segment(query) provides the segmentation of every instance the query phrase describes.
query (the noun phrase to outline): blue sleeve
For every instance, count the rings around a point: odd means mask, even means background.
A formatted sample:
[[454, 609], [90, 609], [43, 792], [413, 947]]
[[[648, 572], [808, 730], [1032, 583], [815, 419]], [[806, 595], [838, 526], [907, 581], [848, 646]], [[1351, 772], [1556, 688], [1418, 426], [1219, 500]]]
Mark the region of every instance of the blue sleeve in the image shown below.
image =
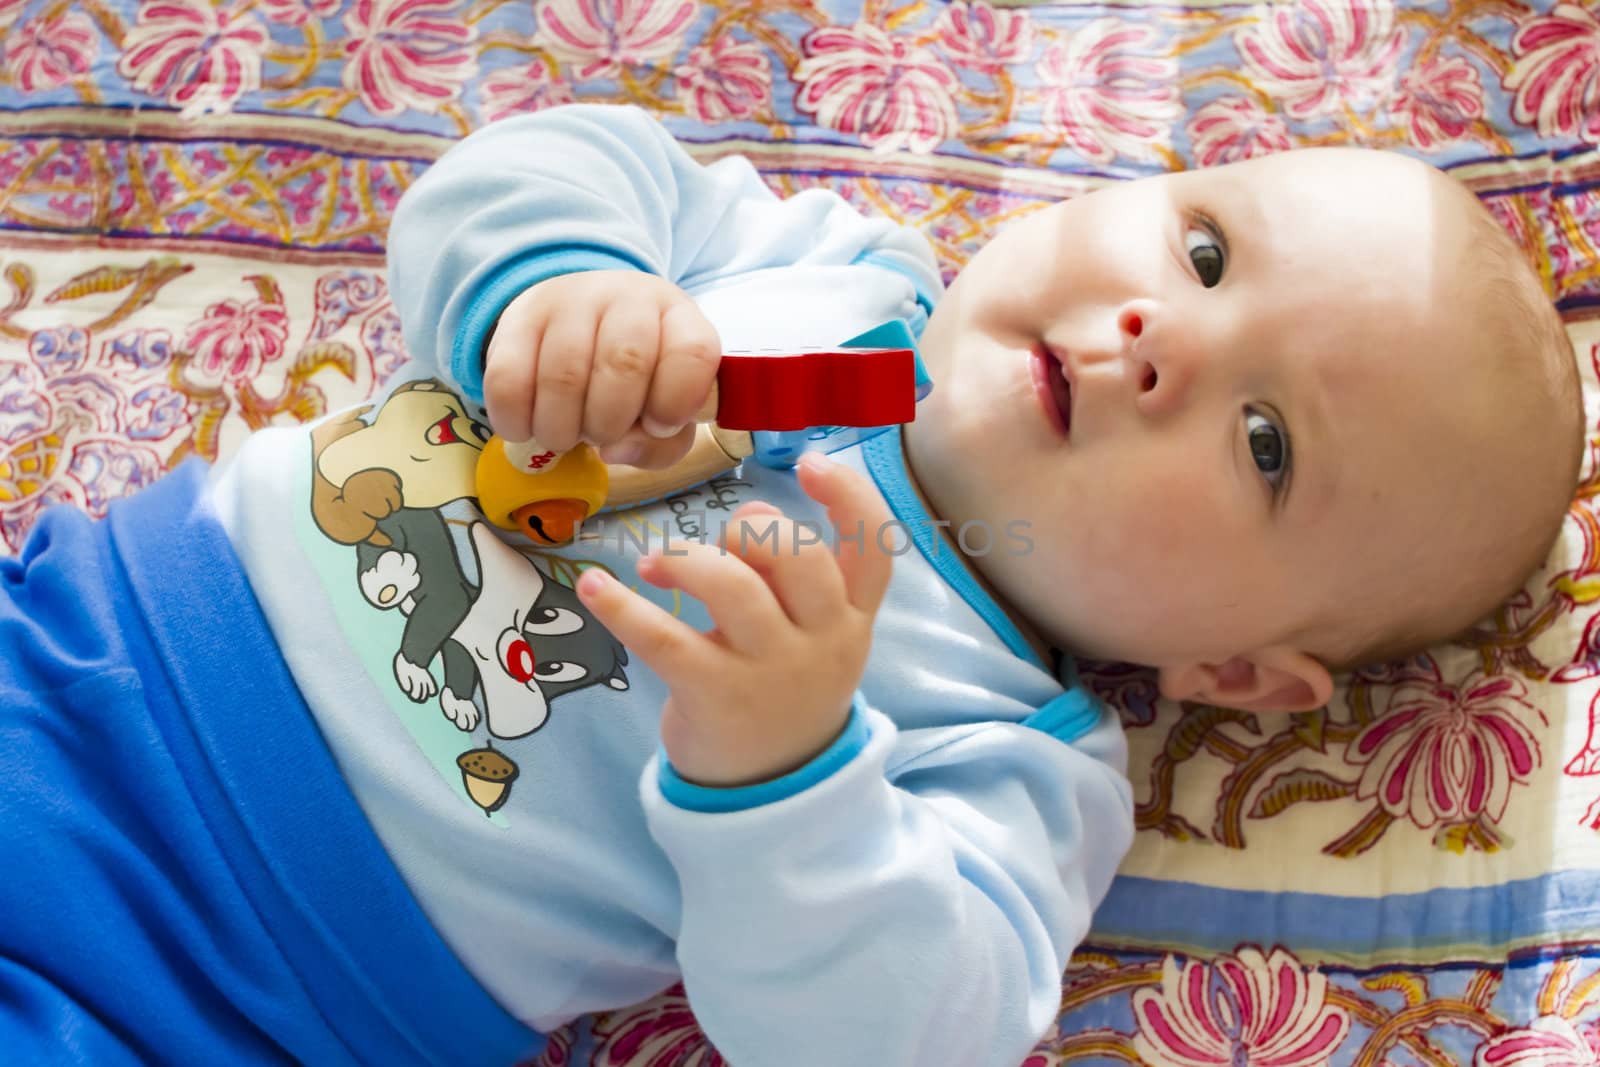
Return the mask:
[[869, 708], [860, 710], [869, 738], [854, 758], [804, 789], [762, 805], [734, 810], [693, 810], [673, 803], [663, 791], [656, 762], [647, 767], [640, 789], [652, 833], [676, 869], [684, 903], [676, 953], [690, 1000], [710, 1039], [731, 1062], [769, 1062], [773, 1047], [849, 1047], [854, 1062], [893, 1067], [934, 1063], [981, 1067], [1016, 1067], [1052, 1023], [1059, 1007], [1061, 976], [1132, 839], [1132, 800], [1121, 728], [1112, 712], [1102, 712], [1070, 745], [1042, 729], [1010, 722], [899, 732], [888, 718]]
[[866, 219], [833, 193], [812, 189], [780, 201], [745, 159], [732, 156], [702, 167], [653, 119], [634, 107], [574, 105], [495, 122], [465, 138], [431, 166], [399, 202], [388, 240], [388, 271], [393, 300], [401, 314], [406, 344], [412, 356], [481, 402], [483, 350], [501, 311], [521, 291], [555, 275], [590, 269], [634, 269], [662, 276], [687, 289], [774, 267], [870, 262], [903, 273], [929, 302], [941, 291], [936, 265], [922, 236], [887, 219]]

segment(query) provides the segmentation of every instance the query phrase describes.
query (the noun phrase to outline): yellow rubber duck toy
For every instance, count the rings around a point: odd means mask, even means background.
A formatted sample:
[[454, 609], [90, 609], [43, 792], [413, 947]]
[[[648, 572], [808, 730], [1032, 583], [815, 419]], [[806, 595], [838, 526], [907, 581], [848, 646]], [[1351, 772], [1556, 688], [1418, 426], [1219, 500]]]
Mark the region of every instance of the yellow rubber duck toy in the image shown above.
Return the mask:
[[530, 441], [509, 444], [497, 435], [488, 439], [475, 468], [479, 508], [492, 524], [521, 532], [537, 543], [551, 547], [572, 541], [583, 521], [604, 506], [609, 489], [609, 470], [594, 447], [584, 443], [560, 455], [549, 451]]

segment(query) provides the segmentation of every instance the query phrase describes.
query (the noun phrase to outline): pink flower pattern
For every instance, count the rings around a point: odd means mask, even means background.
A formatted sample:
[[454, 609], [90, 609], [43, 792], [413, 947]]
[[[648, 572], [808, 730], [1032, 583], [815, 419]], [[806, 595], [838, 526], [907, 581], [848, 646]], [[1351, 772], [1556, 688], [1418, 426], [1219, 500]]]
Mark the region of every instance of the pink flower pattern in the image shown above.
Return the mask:
[[[1499, 218], [1544, 252], [1549, 279], [1576, 308], [1600, 293], [1591, 250], [1600, 238], [1600, 190], [1539, 185], [1550, 171], [1592, 181], [1582, 144], [1600, 144], [1600, 6], [1593, 0], [1490, 6], [1468, 19], [1462, 5], [1309, 0], [1254, 6], [1105, 7], [970, 0], [863, 7], [832, 0], [766, 6], [674, 0], [107, 0], [100, 4], [0, 0], [0, 90], [34, 127], [0, 138], [0, 209], [7, 231], [57, 228], [45, 241], [129, 270], [138, 233], [158, 235], [163, 257], [234, 240], [250, 270], [288, 245], [324, 248], [367, 264], [295, 281], [297, 297], [283, 304], [235, 296], [236, 273], [140, 308], [119, 328], [84, 326], [132, 290], [79, 285], [80, 296], [47, 297], [65, 280], [41, 244], [8, 250], [0, 304], [23, 299], [18, 268], [37, 270], [31, 304], [7, 322], [14, 343], [0, 358], [0, 539], [14, 547], [49, 502], [94, 510], [157, 477], [195, 437], [206, 404], [237, 434], [244, 385], [274, 388], [296, 363], [290, 333], [354, 353], [357, 379], [325, 365], [306, 388], [339, 407], [402, 371], [404, 350], [378, 267], [384, 222], [422, 160], [367, 154], [394, 130], [451, 138], [484, 121], [577, 100], [627, 101], [668, 116], [695, 141], [734, 135], [776, 145], [840, 141], [940, 155], [875, 161], [847, 148], [824, 168], [774, 166], [775, 185], [834, 188], [863, 210], [912, 219], [936, 243], [947, 278], [995, 221], [1039, 204], [1036, 182], [1076, 194], [1080, 171], [1125, 158], [1156, 159], [1159, 169], [1215, 165], [1304, 145], [1374, 138], [1449, 166], [1469, 159]], [[1073, 981], [1105, 981], [1028, 1062], [1047, 1067], [1102, 1057], [1157, 1065], [1410, 1064], [1434, 1058], [1484, 1067], [1600, 1067], [1591, 961], [1527, 957], [1522, 975], [1560, 972], [1568, 1003], [1534, 994], [1495, 959], [1438, 969], [1386, 959], [1318, 973], [1289, 950], [1249, 947], [1191, 962], [1094, 945]], [[1526, 655], [1572, 661], [1534, 696], [1536, 672], [1488, 649], [1486, 673], [1447, 685], [1401, 672], [1366, 691], [1383, 714], [1359, 731], [1342, 712], [1223, 726], [1240, 753], [1307, 738], [1280, 766], [1347, 767], [1308, 786], [1342, 793], [1294, 803], [1397, 821], [1381, 848], [1392, 858], [1416, 826], [1504, 820], [1600, 768], [1600, 739], [1573, 756], [1584, 704], [1600, 686], [1595, 649], [1560, 629], [1597, 611], [1580, 603]], [[555, 1038], [541, 1063], [608, 1067], [724, 1067], [677, 989], [647, 1004], [578, 1023]], [[171, 107], [191, 118], [237, 110], [247, 117], [121, 144], [77, 131], [51, 138], [48, 113], [77, 99], [107, 115]], [[1188, 729], [1138, 681], [1113, 677], [1133, 738]], [[1276, 816], [1256, 814], [1247, 860], [1278, 847], [1317, 849]], [[1180, 764], [1165, 796], [1205, 837], [1210, 807]], [[1600, 826], [1600, 801], [1580, 825], [1567, 793], [1549, 815], [1558, 847]], [[289, 134], [246, 167], [257, 133], [287, 117]], [[1430, 1026], [1413, 997], [1449, 1004], [1454, 1020]], [[1524, 836], [1502, 849], [1520, 864], [1546, 842]], [[106, 205], [123, 245], [94, 246]], [[1539, 589], [1514, 610], [1532, 617], [1551, 595]], [[310, 403], [280, 409], [276, 419], [309, 418]], [[1537, 703], [1566, 717], [1543, 730]], [[1118, 25], [1143, 35], [1112, 43]], [[341, 123], [361, 141], [347, 153]]]
[[1463, 136], [1484, 114], [1483, 92], [1477, 69], [1461, 57], [1447, 57], [1408, 70], [1400, 76], [1399, 90], [1392, 108], [1394, 114], [1406, 124], [1411, 143], [1425, 150], [1434, 149]]
[[1600, 1026], [1591, 1021], [1579, 1026], [1561, 1016], [1541, 1016], [1525, 1028], [1517, 1029], [1493, 1037], [1478, 1049], [1473, 1060], [1473, 1067], [1597, 1067], [1600, 1063]]
[[1037, 66], [1045, 97], [1043, 120], [1046, 130], [1063, 138], [1068, 147], [1094, 162], [1105, 163], [1120, 155], [1146, 157], [1152, 147], [1169, 144], [1171, 124], [1182, 114], [1176, 60], [1159, 42], [1159, 34], [1152, 26], [1103, 17], [1079, 29], [1068, 41], [1051, 46]]
[[1573, 3], [1558, 3], [1546, 14], [1533, 17], [1519, 27], [1510, 44], [1516, 61], [1505, 79], [1505, 88], [1514, 92], [1513, 117], [1517, 122], [1534, 124], [1541, 136], [1577, 137], [1590, 144], [1600, 144], [1600, 22], [1592, 11]]
[[581, 64], [575, 73], [579, 80], [614, 76], [626, 66], [644, 64], [672, 56], [679, 50], [686, 32], [698, 12], [694, 0], [544, 0], [538, 9], [539, 27], [538, 40], [557, 56]]
[[12, 78], [24, 92], [34, 92], [59, 86], [88, 74], [98, 53], [99, 40], [93, 22], [82, 12], [67, 10], [46, 18], [37, 19], [9, 32], [6, 44], [6, 55]]
[[543, 62], [536, 60], [530, 64], [498, 71], [486, 77], [481, 90], [485, 120], [493, 121], [518, 113], [536, 111], [573, 102], [575, 97], [571, 87], [556, 74], [552, 74]]
[[204, 0], [141, 0], [137, 25], [127, 34], [116, 70], [142, 92], [167, 95], [169, 102], [181, 108], [185, 117], [230, 110], [239, 98], [260, 88], [261, 58], [268, 44], [267, 30], [253, 14], [232, 8], [216, 8]]
[[282, 305], [257, 299], [246, 302], [223, 300], [207, 308], [204, 318], [190, 328], [183, 347], [194, 355], [194, 370], [206, 381], [237, 383], [255, 378], [265, 365], [284, 356], [288, 334], [288, 317]]
[[1191, 144], [1196, 164], [1201, 167], [1215, 166], [1287, 150], [1291, 144], [1288, 128], [1279, 116], [1268, 112], [1254, 100], [1241, 96], [1229, 96], [1211, 102], [1197, 109], [1187, 122], [1185, 128]]
[[1134, 1044], [1143, 1062], [1156, 1067], [1324, 1067], [1351, 1027], [1348, 1012], [1327, 1002], [1328, 979], [1319, 972], [1306, 970], [1289, 952], [1278, 947], [1265, 957], [1257, 947], [1247, 946], [1208, 965], [1194, 960], [1181, 965], [1170, 955], [1163, 961], [1161, 990], [1142, 989], [1133, 996], [1133, 1010], [1139, 1030]]
[[1543, 714], [1526, 700], [1524, 684], [1510, 676], [1485, 676], [1476, 670], [1457, 686], [1429, 680], [1408, 679], [1394, 686], [1386, 711], [1361, 731], [1345, 752], [1346, 761], [1363, 766], [1356, 793], [1358, 799], [1375, 799], [1391, 816], [1407, 818], [1420, 828], [1482, 820], [1497, 822], [1503, 816], [1513, 783], [1526, 783], [1540, 761], [1539, 744], [1529, 723], [1543, 723]]
[[294, 27], [305, 26], [314, 19], [324, 19], [336, 14], [343, 4], [343, 0], [258, 0], [257, 8], [271, 21]]
[[939, 44], [956, 65], [979, 71], [996, 72], [1008, 65], [1025, 61], [1031, 53], [1033, 41], [1031, 24], [1025, 12], [998, 10], [985, 0], [954, 0], [940, 15], [935, 24]]
[[830, 26], [811, 31], [801, 41], [806, 57], [792, 75], [801, 86], [795, 103], [800, 110], [815, 115], [821, 125], [860, 137], [865, 144], [885, 153], [902, 147], [925, 154], [954, 134], [958, 117], [952, 95], [958, 83], [955, 74], [936, 54], [901, 35], [890, 34], [872, 24], [858, 23], [850, 27]]
[[680, 984], [651, 1001], [633, 1008], [603, 1014], [593, 1023], [598, 1045], [590, 1061], [591, 1067], [730, 1067], [705, 1038], [689, 1006]]
[[1335, 113], [1344, 105], [1356, 106], [1386, 95], [1394, 80], [1396, 59], [1404, 45], [1404, 32], [1396, 26], [1392, 0], [1300, 0], [1292, 5], [1276, 6], [1263, 21], [1239, 32], [1235, 41], [1247, 68], [1263, 89], [1280, 99], [1290, 117], [1302, 120]]
[[686, 62], [675, 70], [689, 113], [701, 122], [712, 123], [749, 118], [769, 105], [772, 93], [772, 74], [766, 52], [757, 44], [738, 41], [724, 34], [709, 45], [697, 46], [690, 51]]
[[391, 116], [410, 109], [431, 113], [459, 97], [463, 84], [477, 73], [476, 60], [469, 48], [476, 36], [475, 29], [450, 13], [457, 0], [356, 0], [342, 21], [349, 37], [343, 83], [374, 115]]
[[576, 1067], [573, 1060], [572, 1048], [574, 1043], [573, 1026], [570, 1025], [547, 1035], [547, 1041], [540, 1055], [534, 1060], [518, 1067]]

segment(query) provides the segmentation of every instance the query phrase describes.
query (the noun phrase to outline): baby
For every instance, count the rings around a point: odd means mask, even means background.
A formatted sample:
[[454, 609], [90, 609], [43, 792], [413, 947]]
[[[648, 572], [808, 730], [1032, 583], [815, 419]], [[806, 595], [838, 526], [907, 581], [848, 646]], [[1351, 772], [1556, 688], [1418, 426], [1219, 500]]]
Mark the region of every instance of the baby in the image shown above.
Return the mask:
[[[573, 1015], [633, 1003], [681, 979], [712, 1042], [738, 1067], [836, 1063], [1013, 1067], [1056, 1017], [1063, 971], [1133, 834], [1119, 724], [1079, 685], [1067, 651], [1155, 667], [1165, 695], [1265, 712], [1319, 707], [1341, 668], [1427, 646], [1488, 613], [1544, 560], [1576, 483], [1582, 427], [1575, 363], [1559, 322], [1515, 248], [1469, 193], [1426, 165], [1370, 151], [1312, 151], [1118, 185], [1040, 212], [1001, 233], [945, 291], [925, 240], [817, 190], [779, 201], [742, 159], [697, 166], [654, 121], [632, 109], [572, 106], [492, 125], [456, 146], [405, 195], [390, 234], [390, 284], [420, 376], [368, 408], [253, 436], [226, 467], [186, 466], [93, 524], [68, 509], [46, 515], [18, 560], [1, 562], [0, 1045], [24, 1063], [510, 1064]], [[561, 451], [587, 438], [614, 463], [667, 467], [687, 450], [723, 350], [836, 344], [890, 319], [905, 323], [936, 384], [912, 423], [788, 472], [751, 464], [649, 505], [611, 513], [570, 547], [536, 550], [488, 527], [475, 507], [473, 471], [490, 429]]]
[[[1582, 414], [1576, 364], [1563, 327], [1510, 237], [1459, 183], [1407, 157], [1360, 150], [1313, 150], [1119, 185], [1053, 207], [1002, 233], [962, 270], [921, 340], [938, 386], [906, 431], [908, 463], [939, 515], [1027, 517], [1039, 548], [1029, 559], [993, 555], [975, 563], [1008, 603], [1056, 644], [1084, 656], [1157, 667], [1164, 695], [1254, 710], [1312, 709], [1328, 701], [1331, 670], [1401, 658], [1451, 636], [1491, 611], [1541, 565], [1558, 533], [1581, 462]], [[1041, 381], [1051, 388], [1044, 421], [1026, 416]]]

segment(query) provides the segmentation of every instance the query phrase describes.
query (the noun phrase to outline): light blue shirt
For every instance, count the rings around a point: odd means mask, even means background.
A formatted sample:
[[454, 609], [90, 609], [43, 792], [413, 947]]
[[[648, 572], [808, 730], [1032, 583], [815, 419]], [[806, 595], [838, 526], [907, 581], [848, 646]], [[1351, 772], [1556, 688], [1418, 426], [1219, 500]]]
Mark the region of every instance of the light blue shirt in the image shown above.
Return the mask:
[[[558, 273], [603, 267], [650, 270], [693, 295], [729, 348], [826, 346], [897, 317], [917, 331], [942, 287], [923, 238], [818, 190], [779, 200], [742, 158], [700, 167], [653, 121], [635, 109], [572, 106], [490, 125], [452, 148], [404, 197], [390, 235], [390, 285], [420, 374], [363, 413], [255, 435], [213, 480], [213, 497], [289, 665], [353, 793], [430, 920], [473, 975], [518, 1019], [546, 1031], [581, 1013], [631, 1004], [682, 978], [708, 1036], [739, 1067], [829, 1062], [839, 1048], [876, 1067], [1016, 1065], [1055, 1018], [1064, 969], [1133, 834], [1121, 728], [1058, 666], [1040, 661], [935, 530], [908, 482], [897, 432], [835, 456], [875, 480], [904, 534], [848, 729], [828, 751], [790, 777], [742, 790], [708, 790], [680, 780], [660, 756], [656, 725], [666, 687], [590, 618], [569, 589], [582, 569], [598, 565], [702, 630], [711, 624], [701, 606], [636, 578], [642, 551], [715, 533], [737, 503], [761, 498], [824, 529], [825, 517], [789, 474], [752, 466], [626, 514], [608, 513], [567, 549], [538, 551], [480, 522], [465, 461], [481, 442], [481, 349], [501, 308], [526, 286]], [[999, 538], [992, 551], [1026, 551]]]

